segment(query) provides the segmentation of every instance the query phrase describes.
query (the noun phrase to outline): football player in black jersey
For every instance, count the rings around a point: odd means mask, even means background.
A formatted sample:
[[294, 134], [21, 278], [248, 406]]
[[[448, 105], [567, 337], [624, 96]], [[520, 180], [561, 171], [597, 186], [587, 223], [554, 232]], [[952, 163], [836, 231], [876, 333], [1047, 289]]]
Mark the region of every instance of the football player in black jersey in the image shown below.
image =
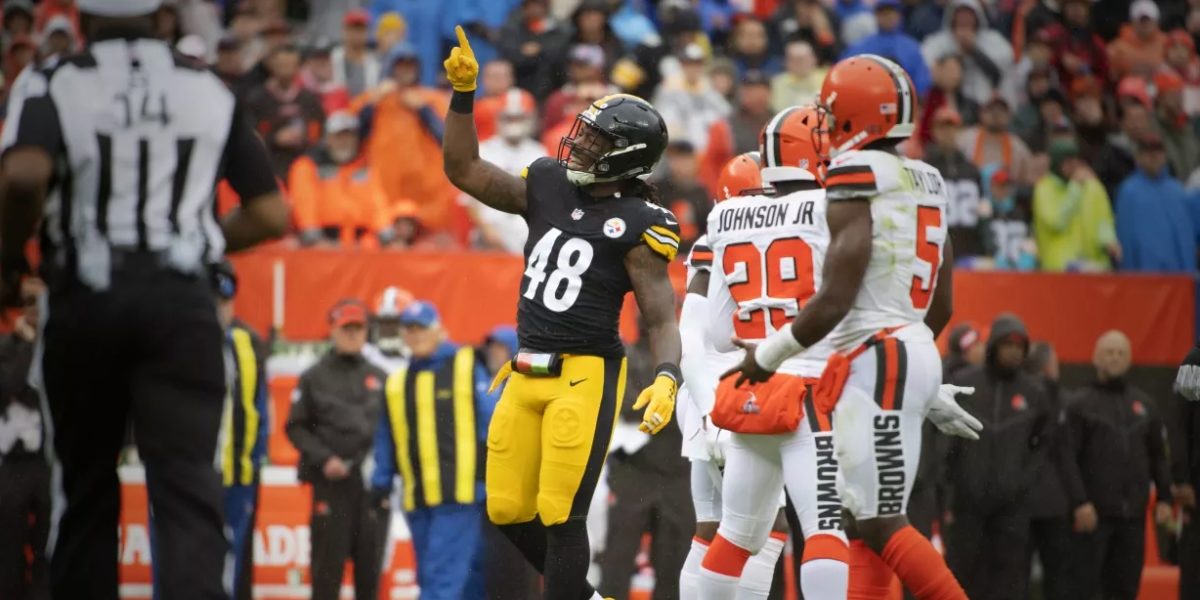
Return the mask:
[[585, 523], [586, 514], [609, 443], [625, 386], [625, 359], [617, 328], [624, 295], [632, 289], [647, 327], [652, 355], [658, 364], [654, 382], [640, 394], [633, 408], [646, 408], [640, 430], [654, 434], [670, 421], [679, 382], [680, 341], [675, 312], [675, 295], [666, 270], [678, 249], [680, 229], [672, 213], [652, 202], [654, 192], [644, 181], [665, 150], [668, 135], [660, 115], [644, 100], [624, 93], [603, 98], [578, 115], [574, 126], [561, 143], [557, 159], [539, 158], [518, 176], [480, 159], [472, 109], [478, 66], [461, 26], [457, 31], [459, 43], [444, 64], [454, 92], [445, 123], [443, 152], [446, 175], [459, 189], [496, 209], [524, 216], [529, 227], [517, 320], [521, 352], [495, 379], [509, 378], [489, 428], [486, 483], [488, 516], [545, 576], [545, 597], [560, 600], [601, 598], [586, 582], [590, 554]]

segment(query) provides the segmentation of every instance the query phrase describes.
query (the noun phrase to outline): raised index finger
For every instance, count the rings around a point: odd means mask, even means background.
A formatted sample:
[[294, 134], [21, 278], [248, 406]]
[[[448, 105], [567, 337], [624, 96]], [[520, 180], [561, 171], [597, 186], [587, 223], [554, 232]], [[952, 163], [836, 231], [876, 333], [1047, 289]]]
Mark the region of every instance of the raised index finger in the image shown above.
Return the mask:
[[455, 29], [459, 45], [462, 49], [462, 51], [468, 55], [473, 57], [473, 53], [468, 39], [461, 25], [456, 25]]

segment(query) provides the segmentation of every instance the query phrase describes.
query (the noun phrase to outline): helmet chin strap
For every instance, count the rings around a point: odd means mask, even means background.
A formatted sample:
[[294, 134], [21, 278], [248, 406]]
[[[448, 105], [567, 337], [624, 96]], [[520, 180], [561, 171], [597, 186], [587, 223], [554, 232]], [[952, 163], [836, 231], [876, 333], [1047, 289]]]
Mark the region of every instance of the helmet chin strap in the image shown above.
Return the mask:
[[577, 187], [584, 187], [588, 185], [613, 182], [636, 178], [643, 181], [651, 175], [647, 173], [631, 177], [626, 175], [611, 177], [598, 177], [592, 172], [575, 170], [568, 168], [566, 174], [569, 181]]

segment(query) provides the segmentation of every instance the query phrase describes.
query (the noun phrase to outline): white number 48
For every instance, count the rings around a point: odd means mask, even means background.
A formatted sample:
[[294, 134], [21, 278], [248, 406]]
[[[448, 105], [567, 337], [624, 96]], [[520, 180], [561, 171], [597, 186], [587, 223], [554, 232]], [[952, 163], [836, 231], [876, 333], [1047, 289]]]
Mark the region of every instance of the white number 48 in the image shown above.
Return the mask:
[[554, 312], [563, 312], [571, 308], [580, 294], [582, 283], [581, 277], [589, 267], [593, 258], [593, 248], [588, 241], [578, 238], [567, 238], [558, 251], [555, 269], [547, 275], [546, 271], [557, 240], [563, 232], [556, 228], [550, 228], [546, 233], [535, 245], [528, 259], [528, 265], [524, 274], [530, 281], [523, 296], [528, 299], [536, 299], [539, 287], [544, 283], [542, 298], [543, 305]]

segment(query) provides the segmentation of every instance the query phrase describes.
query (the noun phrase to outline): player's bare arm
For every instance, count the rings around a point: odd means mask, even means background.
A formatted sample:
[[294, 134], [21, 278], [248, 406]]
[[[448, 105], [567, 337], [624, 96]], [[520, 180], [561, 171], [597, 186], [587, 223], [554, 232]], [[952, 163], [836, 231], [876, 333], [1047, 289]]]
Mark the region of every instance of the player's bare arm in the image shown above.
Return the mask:
[[[827, 335], [848, 313], [859, 290], [871, 256], [872, 222], [869, 201], [865, 198], [831, 202], [827, 210], [827, 220], [830, 231], [830, 243], [822, 273], [823, 285], [799, 313], [791, 325], [791, 354], [817, 343]], [[740, 385], [746, 381], [756, 383], [768, 380], [773, 372], [763, 367], [756, 358], [759, 346], [734, 339], [734, 344], [747, 351], [742, 363], [723, 374], [722, 378], [737, 375], [736, 385]], [[769, 344], [777, 338], [773, 336], [763, 344]]]
[[708, 288], [710, 280], [710, 273], [703, 271], [698, 271], [693, 277], [687, 288], [686, 293], [691, 294], [696, 294], [703, 297], [707, 297]]
[[950, 238], [947, 237], [944, 245], [942, 262], [940, 266], [935, 290], [924, 322], [931, 330], [935, 339], [938, 337], [948, 323], [953, 313], [953, 266], [954, 261], [953, 250]]
[[443, 150], [444, 173], [457, 188], [495, 209], [514, 214], [524, 213], [526, 206], [526, 187], [524, 179], [480, 158], [473, 112], [473, 101], [479, 67], [463, 29], [459, 25], [456, 29], [459, 43], [444, 62], [447, 78], [455, 90], [444, 123]]
[[42, 213], [44, 200], [52, 173], [53, 163], [49, 154], [40, 147], [15, 147], [5, 155], [3, 165], [3, 184], [0, 188], [0, 267], [0, 299], [6, 304], [19, 300], [20, 277], [30, 271], [24, 253], [26, 240], [30, 238]]
[[658, 433], [669, 421], [673, 412], [675, 395], [682, 378], [678, 366], [681, 359], [682, 347], [675, 311], [675, 295], [667, 271], [668, 263], [648, 246], [643, 244], [631, 249], [625, 257], [625, 266], [631, 281], [636, 300], [645, 325], [653, 361], [658, 365], [654, 382], [640, 394], [633, 408], [637, 409], [646, 408], [640, 430], [647, 433]]

